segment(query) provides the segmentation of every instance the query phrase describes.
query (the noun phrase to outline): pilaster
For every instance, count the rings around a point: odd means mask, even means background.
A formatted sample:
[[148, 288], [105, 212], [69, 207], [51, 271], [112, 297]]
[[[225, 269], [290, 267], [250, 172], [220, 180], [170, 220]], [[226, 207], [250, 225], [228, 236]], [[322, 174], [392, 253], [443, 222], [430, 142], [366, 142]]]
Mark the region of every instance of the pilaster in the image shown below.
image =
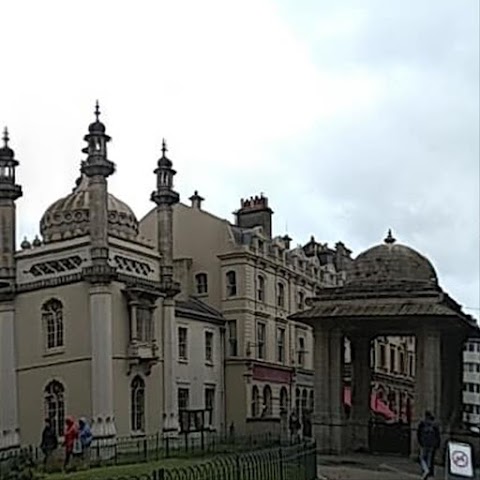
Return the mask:
[[350, 423], [351, 427], [351, 449], [354, 451], [368, 451], [369, 447], [369, 435], [371, 375], [370, 356], [371, 345], [369, 336], [351, 336], [352, 366], [352, 399]]
[[18, 446], [20, 442], [18, 423], [18, 410], [16, 362], [14, 322], [15, 316], [15, 310], [13, 302], [0, 303], [0, 406], [0, 450], [11, 448]]

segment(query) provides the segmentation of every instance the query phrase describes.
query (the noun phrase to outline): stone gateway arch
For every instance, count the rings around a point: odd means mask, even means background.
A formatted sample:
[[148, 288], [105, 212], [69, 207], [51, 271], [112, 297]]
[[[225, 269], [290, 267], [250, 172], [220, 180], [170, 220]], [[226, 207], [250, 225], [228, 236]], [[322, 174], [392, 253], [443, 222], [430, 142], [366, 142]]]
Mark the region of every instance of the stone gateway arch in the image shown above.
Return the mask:
[[[412, 422], [415, 427], [427, 409], [434, 413], [445, 435], [462, 427], [463, 345], [467, 338], [480, 335], [475, 319], [463, 312], [460, 306], [440, 287], [435, 270], [429, 260], [411, 248], [397, 243], [390, 232], [383, 243], [366, 250], [355, 259], [349, 272], [346, 284], [342, 287], [322, 289], [317, 297], [312, 299], [310, 308], [290, 317], [312, 326], [314, 331], [314, 364], [315, 408], [313, 425], [319, 451], [326, 453], [341, 453], [347, 451], [369, 450], [370, 393], [372, 373], [370, 362], [371, 341], [378, 336], [411, 336], [415, 338], [415, 389]], [[343, 404], [344, 337], [350, 340], [352, 356], [352, 402], [349, 420], [345, 416]], [[412, 428], [411, 441], [412, 453], [416, 452], [416, 431]]]

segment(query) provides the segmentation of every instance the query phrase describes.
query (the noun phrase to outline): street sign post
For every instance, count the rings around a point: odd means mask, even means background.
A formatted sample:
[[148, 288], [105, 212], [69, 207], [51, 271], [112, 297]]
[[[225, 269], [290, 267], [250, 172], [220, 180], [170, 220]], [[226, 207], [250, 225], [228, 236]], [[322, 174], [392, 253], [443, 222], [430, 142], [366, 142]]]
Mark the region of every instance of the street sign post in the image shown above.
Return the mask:
[[445, 479], [448, 480], [452, 478], [474, 478], [474, 471], [472, 461], [472, 449], [470, 444], [457, 442], [448, 442], [446, 458]]

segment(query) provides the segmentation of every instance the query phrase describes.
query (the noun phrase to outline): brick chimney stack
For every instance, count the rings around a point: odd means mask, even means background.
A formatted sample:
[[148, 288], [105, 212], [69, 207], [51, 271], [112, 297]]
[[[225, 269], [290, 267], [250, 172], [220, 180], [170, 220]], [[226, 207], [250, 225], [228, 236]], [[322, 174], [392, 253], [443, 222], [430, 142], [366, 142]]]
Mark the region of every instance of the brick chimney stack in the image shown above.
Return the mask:
[[258, 196], [252, 197], [248, 199], [241, 199], [241, 208], [235, 213], [236, 217], [236, 226], [243, 228], [251, 228], [261, 226], [265, 234], [268, 238], [272, 238], [272, 219], [273, 211], [268, 205], [268, 198], [262, 195]]

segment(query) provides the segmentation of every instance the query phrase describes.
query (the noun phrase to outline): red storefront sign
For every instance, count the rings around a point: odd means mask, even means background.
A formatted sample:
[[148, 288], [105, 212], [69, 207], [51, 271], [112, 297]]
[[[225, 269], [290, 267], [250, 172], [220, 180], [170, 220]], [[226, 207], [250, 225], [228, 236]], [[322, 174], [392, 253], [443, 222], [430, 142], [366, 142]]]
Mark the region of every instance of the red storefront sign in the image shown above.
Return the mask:
[[292, 383], [293, 377], [293, 373], [292, 371], [280, 369], [273, 367], [254, 365], [253, 368], [253, 379], [259, 381], [288, 384]]

